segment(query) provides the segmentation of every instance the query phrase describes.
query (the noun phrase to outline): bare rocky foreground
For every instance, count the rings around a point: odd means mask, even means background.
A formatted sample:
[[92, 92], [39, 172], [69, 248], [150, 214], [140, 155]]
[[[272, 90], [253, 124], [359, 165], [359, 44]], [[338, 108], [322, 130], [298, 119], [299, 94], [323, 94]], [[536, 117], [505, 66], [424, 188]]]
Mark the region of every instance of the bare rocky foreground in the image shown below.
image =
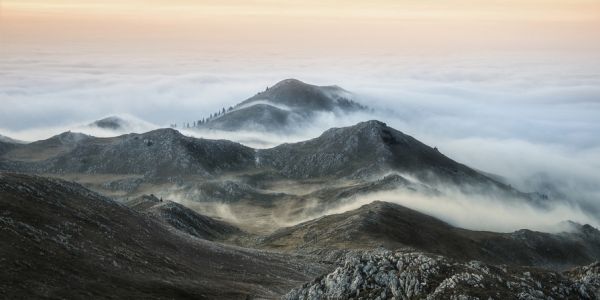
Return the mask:
[[487, 265], [476, 261], [459, 262], [439, 256], [427, 255], [419, 252], [375, 250], [363, 253], [349, 253], [334, 271], [300, 287], [295, 289], [286, 295], [284, 299], [598, 299], [600, 295], [600, 263], [577, 268], [565, 273], [557, 273], [534, 269]]
[[178, 298], [201, 299], [244, 299], [248, 297], [275, 298], [325, 270], [321, 265], [302, 257], [234, 247], [212, 242], [182, 233], [149, 216], [142, 214], [73, 183], [34, 176], [0, 173], [0, 238], [2, 242], [0, 249], [0, 297], [6, 299], [55, 298], [138, 298], [169, 299]]
[[[562, 273], [542, 269], [503, 265], [495, 266], [475, 261], [450, 259], [412, 250], [389, 251], [383, 250], [339, 250], [326, 253], [300, 255], [290, 251], [283, 253], [238, 247], [210, 241], [244, 233], [231, 225], [200, 215], [177, 204], [151, 197], [134, 201], [133, 209], [86, 189], [79, 184], [35, 176], [0, 172], [1, 237], [0, 293], [3, 298], [65, 298], [242, 299], [262, 298], [311, 299], [419, 299], [423, 298], [434, 299], [511, 299], [596, 299], [600, 292], [600, 268], [597, 263]], [[376, 203], [375, 208], [384, 206], [388, 204]]]

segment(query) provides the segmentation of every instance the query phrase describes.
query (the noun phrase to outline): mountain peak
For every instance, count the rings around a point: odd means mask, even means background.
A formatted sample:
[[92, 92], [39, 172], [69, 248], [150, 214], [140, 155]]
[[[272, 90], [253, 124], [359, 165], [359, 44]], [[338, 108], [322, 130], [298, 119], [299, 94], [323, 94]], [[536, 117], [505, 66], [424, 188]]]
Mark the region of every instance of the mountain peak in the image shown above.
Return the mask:
[[301, 86], [312, 86], [300, 80], [293, 78], [289, 78], [280, 81], [277, 83], [272, 87], [270, 88], [280, 88], [284, 87]]
[[237, 129], [264, 131], [291, 132], [304, 127], [312, 122], [318, 113], [332, 113], [337, 116], [365, 110], [367, 107], [355, 102], [351, 93], [338, 86], [320, 86], [306, 83], [297, 79], [289, 78], [278, 82], [274, 85], [237, 104], [234, 108], [211, 117], [200, 126], [206, 128], [232, 131]]
[[375, 201], [362, 205], [358, 210], [358, 211], [371, 210], [384, 210], [394, 208], [400, 205], [395, 204], [392, 204], [392, 203], [379, 200], [375, 200]]
[[342, 88], [336, 85], [331, 85], [321, 86], [307, 83], [295, 78], [290, 78], [279, 81], [271, 87], [266, 90], [269, 91], [280, 89], [296, 89], [300, 90], [305, 89], [328, 90], [337, 90], [347, 92]]
[[145, 133], [141, 135], [155, 136], [162, 137], [171, 137], [184, 136], [178, 130], [171, 128], [160, 128]]
[[96, 127], [104, 129], [116, 130], [124, 128], [127, 124], [128, 122], [122, 118], [117, 116], [109, 116], [93, 122], [88, 125], [88, 126], [92, 127]]
[[374, 129], [381, 130], [387, 128], [389, 128], [386, 123], [376, 120], [371, 120], [367, 121], [361, 122], [354, 125], [350, 127], [353, 127], [359, 129]]
[[304, 178], [326, 176], [346, 176], [350, 178], [364, 178], [392, 171], [399, 171], [409, 173], [423, 181], [432, 183], [449, 182], [460, 185], [468, 185], [492, 187], [512, 193], [514, 190], [478, 173], [466, 166], [456, 162], [439, 152], [435, 147], [431, 147], [402, 132], [390, 127], [385, 123], [375, 120], [371, 120], [347, 127], [333, 128], [326, 131], [318, 137], [310, 140], [292, 144], [283, 144], [273, 148], [260, 151], [261, 159], [279, 170], [286, 176], [294, 178]]
[[278, 105], [282, 105], [296, 111], [332, 111], [336, 110], [347, 111], [354, 111], [364, 109], [363, 106], [349, 99], [352, 94], [337, 86], [319, 86], [306, 83], [296, 79], [286, 79], [277, 83], [273, 86], [240, 103], [237, 107], [242, 107], [256, 102], [263, 101]]
[[26, 142], [14, 139], [7, 136], [1, 135], [0, 133], [0, 142], [4, 143], [15, 144], [25, 144]]
[[351, 126], [336, 128], [332, 128], [324, 132], [319, 138], [326, 139], [341, 139], [343, 140], [353, 136], [359, 137], [362, 141], [374, 144], [382, 141], [387, 144], [403, 139], [408, 136], [395, 129], [388, 127], [386, 123], [376, 120], [368, 120], [370, 121], [361, 122]]
[[66, 143], [76, 143], [80, 141], [88, 139], [93, 138], [92, 136], [82, 133], [76, 132], [67, 131], [62, 133], [61, 133], [50, 138], [49, 140], [51, 140], [55, 139], [61, 142]]

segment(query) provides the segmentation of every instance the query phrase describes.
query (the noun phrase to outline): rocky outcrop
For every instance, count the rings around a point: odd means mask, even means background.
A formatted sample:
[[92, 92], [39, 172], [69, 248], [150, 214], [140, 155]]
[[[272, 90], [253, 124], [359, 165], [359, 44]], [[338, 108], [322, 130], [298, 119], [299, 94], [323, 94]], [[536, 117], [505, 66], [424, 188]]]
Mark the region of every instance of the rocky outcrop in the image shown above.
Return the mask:
[[566, 273], [560, 273], [531, 269], [489, 265], [476, 261], [462, 263], [447, 258], [410, 251], [400, 251], [394, 252], [383, 250], [358, 253], [350, 253], [340, 262], [338, 267], [332, 272], [289, 292], [284, 299], [430, 299], [598, 299], [600, 286], [600, 268], [598, 263], [578, 268]]

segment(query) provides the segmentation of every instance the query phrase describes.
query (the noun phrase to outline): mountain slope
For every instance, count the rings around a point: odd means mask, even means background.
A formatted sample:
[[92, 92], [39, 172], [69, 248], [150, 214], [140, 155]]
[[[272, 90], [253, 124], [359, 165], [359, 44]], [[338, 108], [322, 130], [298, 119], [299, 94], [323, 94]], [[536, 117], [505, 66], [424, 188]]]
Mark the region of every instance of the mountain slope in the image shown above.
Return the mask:
[[0, 297], [5, 299], [40, 298], [92, 298], [105, 297], [159, 299], [188, 298], [199, 299], [220, 299], [275, 298], [294, 286], [323, 270], [317, 265], [288, 256], [227, 246], [199, 239], [172, 231], [152, 218], [136, 212], [122, 205], [73, 183], [40, 177], [7, 173], [0, 173], [0, 204], [2, 208], [0, 238]]
[[5, 152], [2, 157], [10, 160], [27, 162], [34, 161], [41, 161], [67, 153], [71, 151], [79, 145], [94, 139], [94, 137], [80, 133], [75, 133], [70, 131], [56, 135], [45, 140], [36, 141], [31, 143], [19, 145], [10, 151]]
[[25, 143], [2, 135], [0, 135], [0, 156], [9, 151], [21, 145]]
[[389, 249], [401, 248], [408, 246], [419, 250], [465, 260], [477, 259], [492, 263], [538, 266], [560, 268], [576, 265], [588, 264], [596, 260], [600, 260], [600, 231], [588, 225], [572, 233], [553, 234], [523, 230], [508, 234], [488, 232], [479, 232], [456, 228], [435, 218], [396, 204], [377, 201], [357, 209], [340, 214], [326, 216], [277, 231], [264, 239], [261, 244], [266, 247], [286, 250], [301, 249], [305, 251], [319, 251], [319, 249], [370, 248], [382, 245]]
[[25, 143], [25, 142], [11, 138], [7, 136], [1, 135], [0, 133], [0, 142], [5, 143], [17, 144], [21, 144]]
[[180, 204], [167, 200], [164, 201], [153, 195], [145, 195], [126, 204], [138, 211], [153, 217], [170, 226], [177, 230], [196, 237], [208, 240], [217, 240], [225, 238], [232, 235], [242, 234], [242, 231], [234, 226], [222, 221], [206, 216], [199, 214], [192, 210]]
[[293, 112], [270, 105], [261, 103], [259, 104], [254, 104], [246, 108], [233, 110], [222, 116], [212, 119], [202, 127], [212, 129], [226, 130], [228, 131], [243, 130], [267, 131], [275, 128], [284, 128], [293, 122], [294, 114]]

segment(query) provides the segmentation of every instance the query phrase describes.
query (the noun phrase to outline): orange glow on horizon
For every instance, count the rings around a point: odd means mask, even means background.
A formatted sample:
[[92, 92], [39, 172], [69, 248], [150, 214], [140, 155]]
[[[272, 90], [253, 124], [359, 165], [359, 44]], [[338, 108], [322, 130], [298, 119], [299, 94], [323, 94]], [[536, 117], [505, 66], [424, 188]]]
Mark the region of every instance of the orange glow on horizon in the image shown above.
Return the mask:
[[101, 2], [80, 0], [5, 0], [0, 3], [0, 33], [3, 43], [15, 47], [29, 43], [46, 44], [59, 44], [67, 42], [98, 43], [104, 46], [133, 44], [208, 45], [225, 48], [238, 43], [250, 48], [271, 48], [300, 50], [304, 47], [329, 47], [346, 49], [350, 47], [387, 49], [456, 47], [475, 48], [510, 48], [531, 47], [538, 48], [571, 47], [600, 48], [600, 1], [596, 0], [450, 0], [446, 1], [418, 0], [395, 1], [389, 0], [361, 1], [356, 0], [342, 1], [325, 0], [291, 1], [261, 0], [150, 0], [106, 0]]

